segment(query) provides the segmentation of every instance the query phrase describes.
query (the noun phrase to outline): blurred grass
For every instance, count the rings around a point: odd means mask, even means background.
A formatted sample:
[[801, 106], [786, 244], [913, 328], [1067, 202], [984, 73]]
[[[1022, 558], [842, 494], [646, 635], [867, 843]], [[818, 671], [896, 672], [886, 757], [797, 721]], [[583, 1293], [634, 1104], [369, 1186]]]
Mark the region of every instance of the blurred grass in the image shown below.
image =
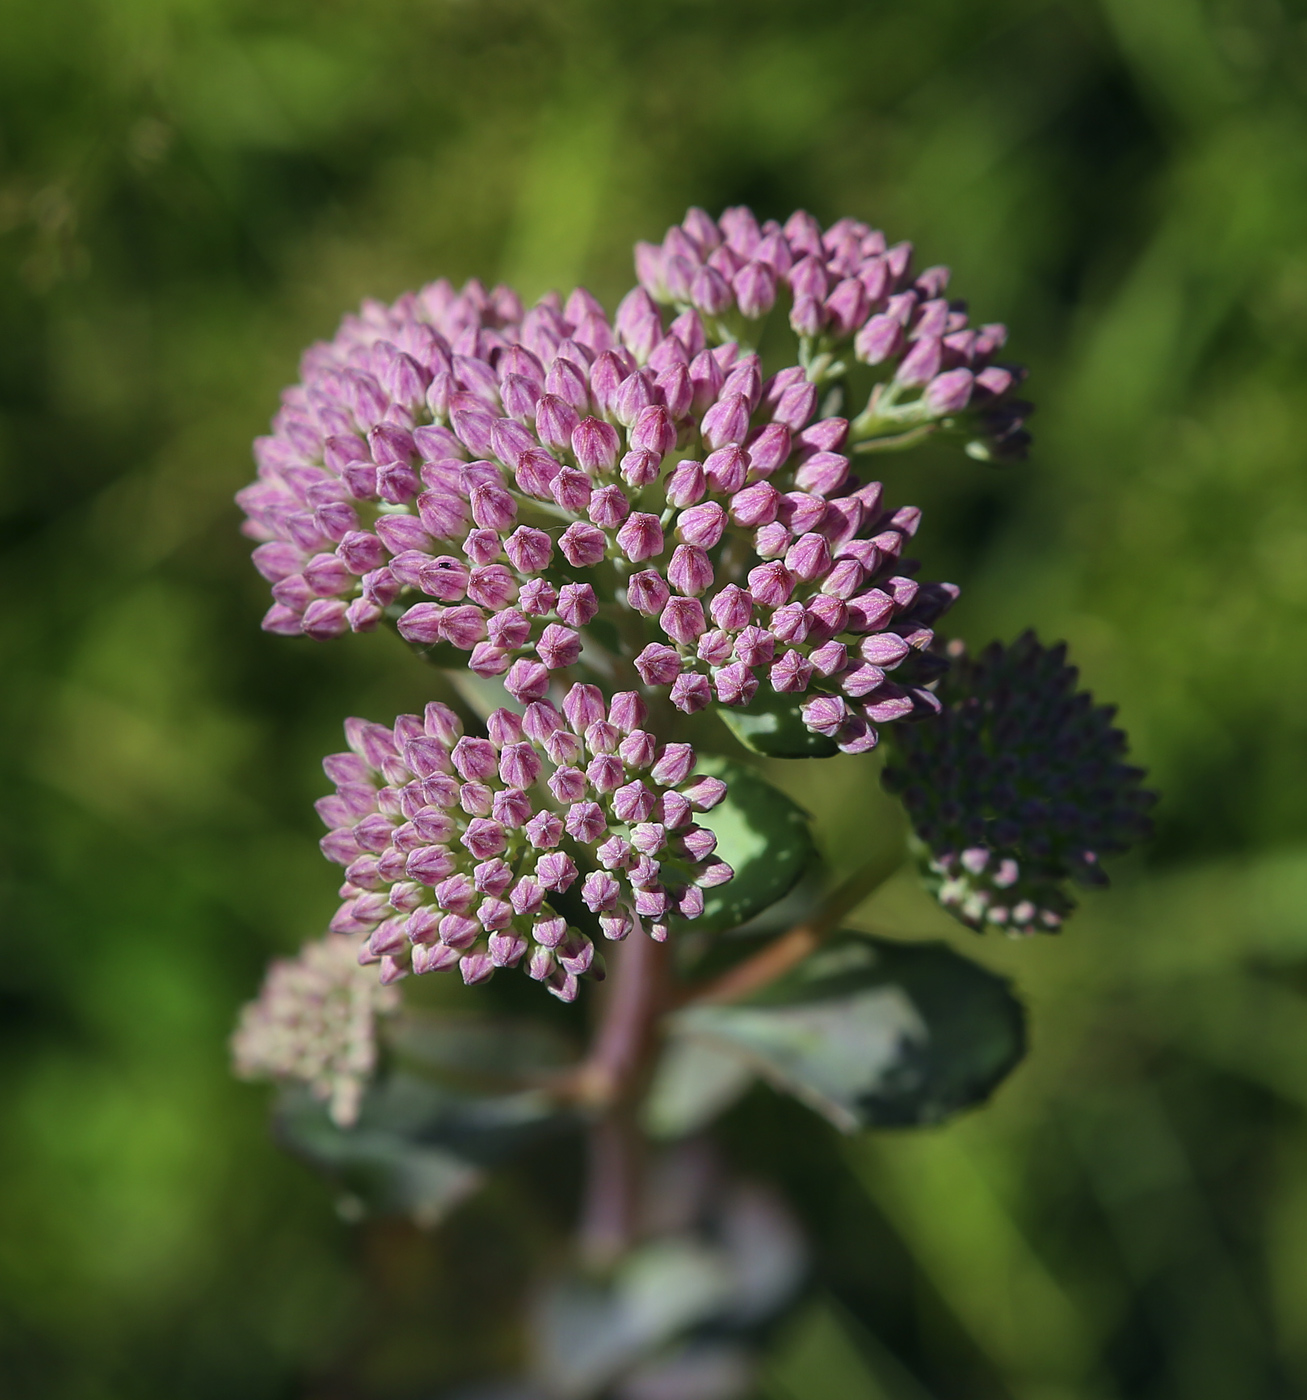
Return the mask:
[[[364, 294], [388, 296], [437, 274], [516, 277], [529, 294], [579, 277], [612, 304], [629, 283], [629, 242], [656, 235], [691, 202], [865, 217], [946, 262], [980, 319], [1006, 319], [1040, 405], [1032, 463], [998, 474], [936, 452], [888, 468], [895, 495], [926, 506], [926, 566], [967, 585], [955, 626], [976, 643], [1033, 624], [1069, 641], [1089, 683], [1114, 701], [1165, 796], [1157, 842], [1057, 940], [1019, 946], [971, 941], [900, 884], [860, 912], [858, 922], [907, 936], [944, 936], [1019, 979], [1031, 1006], [1035, 1054], [989, 1109], [935, 1133], [840, 1142], [797, 1109], [757, 1096], [732, 1121], [736, 1154], [790, 1186], [819, 1239], [819, 1294], [776, 1344], [764, 1389], [781, 1400], [1289, 1396], [1307, 1391], [1307, 630], [1307, 182], [1307, 16], [1290, 0], [1038, 0], [712, 4], [305, 0], [18, 0], [0, 26], [0, 530], [4, 550], [0, 1021], [0, 1390], [28, 1397], [420, 1396], [501, 1354], [463, 1296], [465, 1274], [518, 1263], [534, 1217], [508, 1197], [471, 1209], [435, 1242], [389, 1226], [353, 1235], [332, 1219], [328, 1194], [265, 1141], [261, 1094], [228, 1081], [223, 1038], [268, 955], [318, 930], [332, 903], [309, 806], [345, 712], [384, 718], [420, 702], [431, 680], [383, 636], [322, 649], [261, 636], [262, 586], [248, 566], [230, 499], [300, 349]], [[894, 830], [870, 761], [775, 775], [813, 808], [834, 865]]]

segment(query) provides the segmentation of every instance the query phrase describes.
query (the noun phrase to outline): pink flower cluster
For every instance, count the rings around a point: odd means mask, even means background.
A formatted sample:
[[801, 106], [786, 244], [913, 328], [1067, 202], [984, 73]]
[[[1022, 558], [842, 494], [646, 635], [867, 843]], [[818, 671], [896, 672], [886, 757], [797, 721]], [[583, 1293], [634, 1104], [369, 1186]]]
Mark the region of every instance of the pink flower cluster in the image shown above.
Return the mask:
[[641, 283], [657, 301], [699, 313], [719, 337], [733, 339], [769, 313], [781, 292], [789, 292], [789, 325], [809, 346], [830, 349], [852, 340], [857, 360], [892, 370], [896, 399], [914, 389], [912, 423], [957, 416], [970, 409], [968, 425], [979, 434], [968, 450], [980, 457], [1023, 456], [1030, 438], [1023, 425], [1031, 405], [1013, 399], [1012, 392], [1025, 376], [1022, 368], [992, 363], [1008, 334], [1001, 323], [969, 328], [965, 304], [944, 298], [950, 269], [938, 265], [914, 274], [911, 243], [888, 244], [883, 233], [848, 217], [823, 230], [813, 216], [798, 210], [785, 223], [759, 222], [747, 207], [728, 208], [716, 222], [703, 209], [691, 208], [681, 224], [671, 226], [660, 245], [642, 242], [636, 245], [636, 271]]
[[704, 909], [703, 890], [731, 879], [731, 867], [713, 857], [717, 838], [693, 817], [719, 803], [727, 791], [721, 779], [694, 775], [695, 753], [688, 744], [662, 743], [642, 727], [648, 715], [638, 693], [620, 692], [606, 705], [597, 686], [576, 683], [557, 707], [546, 699], [533, 700], [521, 716], [504, 708], [489, 715], [487, 739], [465, 735], [456, 714], [439, 703], [428, 704], [423, 716], [401, 716], [392, 728], [352, 718], [345, 725], [350, 751], [323, 761], [337, 791], [316, 805], [330, 831], [321, 844], [327, 857], [347, 867], [341, 905], [330, 930], [363, 938], [359, 961], [379, 963], [385, 985], [409, 975], [457, 968], [469, 985], [488, 979], [496, 968], [519, 965], [564, 1001], [575, 998], [580, 974], [601, 972], [591, 941], [553, 907], [574, 887], [608, 939], [620, 940], [636, 929], [665, 940], [671, 915], [694, 920]]
[[842, 450], [850, 427], [843, 417], [816, 418], [818, 389], [798, 366], [764, 379], [758, 357], [731, 342], [712, 348], [699, 312], [686, 310], [667, 325], [643, 288], [625, 298], [612, 325], [588, 293], [542, 302], [513, 322], [504, 307], [495, 330], [468, 320], [455, 347], [427, 316], [431, 289], [388, 310], [375, 307], [305, 359], [305, 385], [290, 392], [272, 437], [260, 441], [260, 480], [241, 494], [260, 570], [274, 581], [275, 603], [263, 623], [271, 631], [323, 637], [374, 627], [389, 610], [408, 641], [464, 650], [471, 671], [497, 677], [521, 704], [543, 699], [555, 674], [586, 663], [587, 626], [607, 610], [647, 687], [665, 688], [682, 711], [749, 704], [764, 679], [773, 693], [803, 697], [807, 725], [854, 752], [876, 743], [876, 724], [934, 705], [929, 691], [888, 675], [930, 643], [932, 622], [956, 594], [948, 585], [918, 585], [900, 555], [920, 512], [884, 506], [880, 484], [859, 482]]

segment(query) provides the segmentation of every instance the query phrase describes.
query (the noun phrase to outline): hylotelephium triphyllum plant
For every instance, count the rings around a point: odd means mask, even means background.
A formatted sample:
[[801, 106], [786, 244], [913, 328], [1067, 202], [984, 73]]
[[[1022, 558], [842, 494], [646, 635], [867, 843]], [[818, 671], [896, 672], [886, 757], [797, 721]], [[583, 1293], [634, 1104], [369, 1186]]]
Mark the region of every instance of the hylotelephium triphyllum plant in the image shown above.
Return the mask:
[[[650, 1141], [690, 1142], [759, 1075], [845, 1128], [933, 1121], [985, 1097], [1023, 1053], [1023, 1015], [1004, 982], [940, 945], [906, 945], [837, 931], [842, 917], [892, 871], [882, 859], [823, 894], [803, 813], [747, 766], [697, 753], [682, 736], [686, 716], [715, 710], [744, 748], [776, 758], [863, 754], [890, 739], [886, 785], [904, 799], [923, 876], [942, 905], [975, 930], [1057, 931], [1072, 908], [1071, 883], [1103, 883], [1101, 859], [1145, 835], [1150, 802], [1110, 715], [1075, 690], [1075, 672], [1030, 635], [972, 660], [936, 632], [959, 589], [921, 578], [906, 552], [921, 518], [853, 467], [939, 436], [990, 462], [1025, 455], [1024, 370], [998, 361], [1006, 328], [971, 325], [941, 266], [914, 273], [911, 248], [847, 218], [824, 230], [804, 212], [779, 225], [736, 207], [715, 221], [699, 209], [635, 254], [639, 282], [610, 317], [584, 289], [525, 308], [510, 288], [436, 284], [345, 318], [334, 340], [311, 347], [268, 435], [254, 444], [259, 478], [239, 494], [258, 569], [273, 586], [265, 630], [323, 640], [390, 627], [445, 676], [423, 715], [344, 723], [348, 751], [326, 758], [323, 854], [345, 868], [340, 907], [325, 938], [275, 966], [234, 1039], [238, 1073], [285, 1082], [278, 1123], [291, 1145], [346, 1185], [352, 1208], [399, 1209], [431, 1222], [476, 1186], [486, 1169], [547, 1127], [585, 1126], [592, 1140], [579, 1255], [589, 1274], [546, 1293], [532, 1381], [544, 1395], [614, 1395], [723, 1346], [741, 1362], [714, 1395], [747, 1388], [747, 1335], [791, 1290], [788, 1274], [751, 1314], [717, 1295], [686, 1317], [671, 1306], [615, 1350], [563, 1355], [549, 1340], [579, 1295], [619, 1316], [626, 1287], [668, 1241], [640, 1219], [675, 1153]], [[590, 1047], [572, 1054], [540, 1028], [401, 1010], [404, 979], [455, 971], [469, 986], [516, 967], [565, 1002], [605, 975], [604, 948], [613, 962]], [[719, 1227], [741, 1188], [704, 1184], [684, 1228], [736, 1268]], [[769, 319], [786, 314], [798, 343], [792, 365], [764, 367], [757, 348]]]

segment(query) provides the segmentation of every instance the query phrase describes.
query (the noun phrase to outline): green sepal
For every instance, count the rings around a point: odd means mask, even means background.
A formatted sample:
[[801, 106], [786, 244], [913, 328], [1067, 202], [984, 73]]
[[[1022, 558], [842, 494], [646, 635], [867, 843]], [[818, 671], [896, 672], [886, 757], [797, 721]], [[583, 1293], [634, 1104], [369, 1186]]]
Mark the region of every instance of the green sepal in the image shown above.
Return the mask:
[[794, 971], [742, 1002], [689, 1007], [671, 1020], [672, 1035], [701, 1041], [719, 1052], [733, 1053], [774, 1086], [793, 1094], [846, 1133], [873, 1126], [912, 1126], [936, 1123], [987, 1098], [1023, 1057], [1026, 1045], [1025, 1014], [1006, 980], [939, 943], [907, 943], [843, 932], [802, 962]]
[[729, 789], [721, 804], [697, 819], [717, 835], [716, 858], [728, 863], [736, 873], [729, 882], [706, 891], [703, 915], [682, 927], [706, 933], [721, 932], [744, 924], [787, 895], [816, 855], [807, 815], [797, 803], [766, 781], [756, 770], [717, 755], [703, 755], [695, 772], [724, 779]]
[[804, 724], [800, 712], [800, 700], [793, 696], [760, 690], [753, 702], [747, 707], [716, 706], [716, 712], [734, 736], [746, 749], [767, 757], [780, 758], [814, 758], [831, 757], [839, 752], [835, 739], [811, 732]]

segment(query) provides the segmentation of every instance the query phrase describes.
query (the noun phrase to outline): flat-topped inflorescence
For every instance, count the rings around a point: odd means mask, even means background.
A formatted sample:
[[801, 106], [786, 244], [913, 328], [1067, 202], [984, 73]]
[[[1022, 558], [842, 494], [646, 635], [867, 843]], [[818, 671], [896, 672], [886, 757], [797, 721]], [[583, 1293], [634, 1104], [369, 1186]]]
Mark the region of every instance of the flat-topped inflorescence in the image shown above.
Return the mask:
[[377, 1066], [376, 1019], [399, 1009], [398, 988], [384, 986], [359, 965], [353, 940], [330, 934], [320, 941], [306, 943], [297, 957], [273, 961], [256, 999], [245, 1006], [232, 1040], [233, 1059], [238, 1077], [302, 1082], [329, 1105], [330, 1116], [338, 1126], [349, 1127], [356, 1121], [363, 1089]]
[[1008, 648], [994, 642], [974, 660], [959, 651], [940, 689], [944, 711], [933, 723], [898, 732], [898, 759], [885, 770], [884, 783], [904, 800], [919, 842], [926, 881], [943, 905], [972, 928], [996, 927], [1013, 934], [1057, 931], [1075, 904], [1068, 884], [1105, 885], [1102, 856], [1123, 851], [1148, 835], [1154, 794], [1140, 787], [1145, 772], [1124, 762], [1127, 738], [1113, 726], [1114, 708], [1094, 705], [1089, 693], [1076, 690], [1077, 670], [1065, 664], [1065, 645], [1045, 649], [1029, 631]]
[[606, 703], [596, 686], [576, 683], [557, 707], [544, 697], [530, 701], [522, 715], [503, 708], [489, 715], [486, 738], [467, 736], [454, 712], [433, 701], [422, 716], [401, 716], [391, 728], [353, 718], [345, 725], [350, 751], [323, 760], [337, 791], [316, 805], [330, 832], [321, 843], [327, 857], [347, 867], [332, 931], [360, 937], [359, 960], [379, 964], [382, 982], [456, 967], [469, 985], [518, 964], [564, 1001], [576, 998], [579, 975], [601, 973], [593, 945], [555, 906], [574, 887], [608, 939], [621, 940], [634, 930], [664, 941], [670, 916], [694, 920], [704, 909], [703, 891], [731, 879], [731, 867], [713, 856], [717, 838], [693, 817], [719, 803], [727, 790], [721, 779], [694, 775], [695, 753], [689, 744], [661, 743], [642, 726], [648, 716], [639, 694], [623, 691]]
[[910, 663], [933, 641], [932, 622], [957, 595], [951, 585], [918, 583], [901, 552], [920, 521], [917, 509], [886, 507], [880, 485], [850, 474], [845, 418], [817, 417], [818, 389], [797, 366], [764, 379], [759, 357], [730, 343], [710, 348], [700, 314], [688, 310], [666, 325], [648, 294], [637, 288], [610, 324], [597, 302], [579, 290], [563, 305], [549, 299], [494, 330], [468, 326], [452, 344], [426, 318], [430, 293], [373, 312], [306, 358], [306, 377], [259, 448], [260, 480], [242, 493], [259, 568], [275, 583], [266, 629], [321, 638], [373, 627], [390, 615], [405, 638], [503, 683], [522, 704], [543, 696], [554, 674], [584, 669], [599, 624], [650, 691], [665, 690], [681, 710], [747, 705], [762, 685], [802, 703], [807, 725], [855, 752], [875, 744], [878, 723], [935, 708]]
[[800, 340], [802, 364], [818, 383], [844, 375], [848, 352], [878, 373], [866, 410], [852, 423], [851, 442], [867, 447], [944, 428], [965, 435], [969, 454], [988, 461], [1024, 457], [1030, 438], [1024, 426], [1032, 405], [1013, 397], [1026, 372], [1021, 367], [994, 362], [1007, 337], [1006, 327], [998, 323], [969, 327], [965, 303], [945, 298], [950, 269], [938, 266], [915, 272], [911, 243], [888, 244], [883, 232], [847, 217], [825, 230], [811, 215], [798, 210], [783, 223], [758, 221], [749, 209], [727, 209], [718, 221], [696, 207], [657, 244], [637, 243], [634, 265], [643, 288], [658, 302], [699, 313], [712, 339], [757, 344], [763, 322], [779, 299], [788, 301], [790, 325]]

